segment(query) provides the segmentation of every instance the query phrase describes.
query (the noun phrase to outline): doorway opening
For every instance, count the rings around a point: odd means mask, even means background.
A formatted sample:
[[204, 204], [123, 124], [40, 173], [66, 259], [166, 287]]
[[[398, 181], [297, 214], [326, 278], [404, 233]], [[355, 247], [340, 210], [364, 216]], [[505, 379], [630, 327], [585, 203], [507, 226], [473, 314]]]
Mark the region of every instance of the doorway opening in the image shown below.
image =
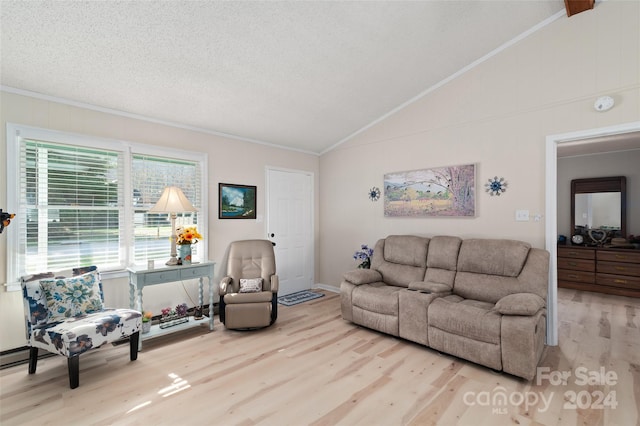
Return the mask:
[[557, 226], [558, 217], [557, 212], [557, 167], [558, 149], [591, 145], [592, 149], [602, 149], [601, 153], [607, 151], [603, 148], [605, 143], [611, 144], [613, 138], [624, 139], [625, 135], [629, 136], [640, 131], [640, 121], [607, 127], [547, 136], [546, 141], [546, 172], [545, 185], [546, 201], [545, 214], [546, 218], [545, 233], [545, 245], [550, 254], [550, 263], [547, 320], [547, 345], [558, 345], [557, 281], [557, 239], [558, 235]]

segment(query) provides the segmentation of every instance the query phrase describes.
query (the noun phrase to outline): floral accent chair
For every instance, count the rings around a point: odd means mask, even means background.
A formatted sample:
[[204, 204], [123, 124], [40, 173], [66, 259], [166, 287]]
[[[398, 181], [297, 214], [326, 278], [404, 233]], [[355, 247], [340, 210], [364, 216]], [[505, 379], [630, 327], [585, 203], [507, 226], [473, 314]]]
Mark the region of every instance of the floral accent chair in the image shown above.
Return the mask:
[[25, 311], [27, 343], [30, 348], [28, 373], [33, 375], [36, 370], [38, 351], [42, 349], [68, 357], [69, 384], [72, 389], [79, 387], [79, 355], [100, 347], [105, 344], [129, 338], [130, 344], [130, 361], [137, 360], [139, 336], [142, 314], [137, 310], [104, 308], [103, 303], [103, 294], [100, 276], [96, 266], [73, 269], [71, 277], [49, 273], [22, 277], [21, 281]]

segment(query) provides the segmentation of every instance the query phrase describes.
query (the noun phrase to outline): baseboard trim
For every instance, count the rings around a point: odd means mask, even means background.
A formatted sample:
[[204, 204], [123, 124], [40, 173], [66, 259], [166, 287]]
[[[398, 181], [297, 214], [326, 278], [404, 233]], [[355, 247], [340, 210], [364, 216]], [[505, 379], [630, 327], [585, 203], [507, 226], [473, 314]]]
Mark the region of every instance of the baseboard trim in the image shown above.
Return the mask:
[[[0, 370], [23, 364], [27, 364], [29, 359], [29, 347], [24, 346], [22, 347], [0, 352]], [[47, 352], [43, 350], [39, 352], [38, 359], [48, 358], [49, 357], [55, 356], [55, 354]]]
[[323, 284], [319, 283], [317, 283], [311, 288], [316, 289], [320, 289], [328, 291], [335, 293], [340, 293], [340, 288], [332, 285]]

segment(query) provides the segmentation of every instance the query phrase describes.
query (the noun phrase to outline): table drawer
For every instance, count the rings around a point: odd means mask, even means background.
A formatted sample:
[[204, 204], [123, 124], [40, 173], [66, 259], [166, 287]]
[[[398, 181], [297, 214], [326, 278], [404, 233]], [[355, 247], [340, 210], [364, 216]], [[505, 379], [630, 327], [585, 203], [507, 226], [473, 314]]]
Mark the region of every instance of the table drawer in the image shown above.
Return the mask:
[[624, 288], [640, 290], [640, 277], [635, 277], [607, 274], [597, 273], [597, 283], [601, 285]]
[[612, 252], [603, 250], [598, 252], [598, 261], [624, 262], [635, 263], [640, 264], [640, 252], [635, 251], [623, 252]]
[[570, 270], [566, 270], [558, 269], [558, 280], [570, 281], [586, 283], [591, 283], [591, 284], [595, 283], [595, 273], [591, 272], [587, 272]]
[[580, 249], [568, 247], [558, 247], [558, 256], [561, 257], [571, 258], [578, 259], [595, 259], [595, 250], [591, 249]]
[[589, 260], [569, 258], [558, 258], [558, 269], [567, 269], [588, 272], [595, 272], [595, 263], [593, 260]]
[[614, 274], [621, 275], [626, 275], [640, 277], [640, 264], [635, 264], [614, 262], [610, 262], [598, 261], [597, 268], [597, 272], [602, 273]]
[[185, 269], [180, 269], [180, 275], [181, 279], [191, 279], [200, 277], [204, 276], [208, 276], [211, 268], [208, 266], [202, 266], [198, 267], [193, 267]]
[[139, 281], [145, 280], [142, 284], [147, 285], [177, 281], [180, 279], [180, 270], [167, 270], [165, 271], [153, 272], [137, 276]]

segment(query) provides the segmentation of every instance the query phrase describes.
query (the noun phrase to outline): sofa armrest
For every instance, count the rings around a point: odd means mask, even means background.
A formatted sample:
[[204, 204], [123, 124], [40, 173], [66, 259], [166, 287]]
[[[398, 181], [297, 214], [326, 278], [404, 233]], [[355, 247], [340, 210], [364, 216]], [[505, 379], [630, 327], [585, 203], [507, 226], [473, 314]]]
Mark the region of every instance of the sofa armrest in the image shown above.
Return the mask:
[[511, 315], [530, 316], [534, 315], [547, 305], [545, 301], [542, 297], [532, 293], [516, 293], [505, 296], [496, 303], [495, 308], [501, 315]]
[[451, 287], [445, 284], [427, 281], [420, 281], [418, 282], [411, 282], [408, 287], [410, 290], [414, 290], [426, 293], [432, 293], [438, 295], [449, 295], [452, 291]]
[[275, 294], [276, 293], [278, 292], [279, 288], [279, 279], [278, 275], [272, 275], [271, 277], [270, 284], [271, 292]]
[[223, 296], [227, 294], [227, 291], [232, 280], [232, 278], [227, 276], [227, 277], [222, 278], [222, 279], [219, 285], [219, 296]]
[[346, 272], [343, 277], [345, 281], [355, 285], [359, 285], [364, 284], [382, 281], [382, 277], [381, 273], [376, 270], [368, 269], [359, 269]]

